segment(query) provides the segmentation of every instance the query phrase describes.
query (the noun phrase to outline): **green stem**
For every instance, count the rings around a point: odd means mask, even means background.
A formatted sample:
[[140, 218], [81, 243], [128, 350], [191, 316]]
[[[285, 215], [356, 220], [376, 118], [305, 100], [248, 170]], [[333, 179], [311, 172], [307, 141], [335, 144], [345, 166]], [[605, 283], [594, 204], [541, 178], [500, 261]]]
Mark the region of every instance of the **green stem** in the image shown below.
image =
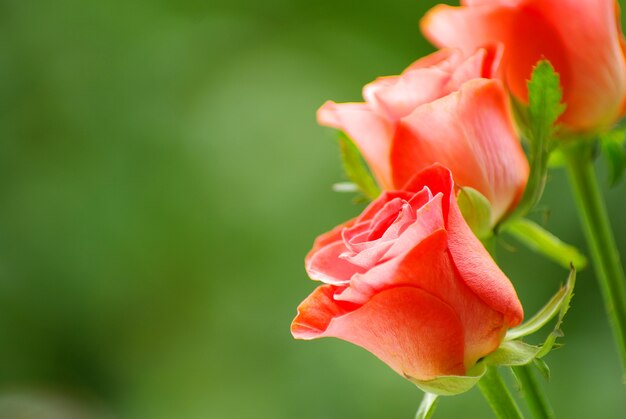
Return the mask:
[[593, 142], [586, 141], [571, 145], [566, 151], [567, 167], [570, 181], [589, 248], [609, 319], [617, 345], [622, 365], [622, 372], [626, 367], [626, 291], [625, 287], [626, 279], [608, 217], [607, 211], [602, 198], [593, 166], [592, 155]]
[[524, 419], [519, 409], [500, 375], [495, 367], [488, 367], [484, 375], [477, 384], [488, 403], [497, 417], [501, 419]]
[[538, 419], [555, 419], [554, 413], [547, 399], [539, 382], [534, 374], [530, 365], [525, 365], [523, 366], [513, 368], [514, 372], [520, 383], [522, 393], [534, 417]]

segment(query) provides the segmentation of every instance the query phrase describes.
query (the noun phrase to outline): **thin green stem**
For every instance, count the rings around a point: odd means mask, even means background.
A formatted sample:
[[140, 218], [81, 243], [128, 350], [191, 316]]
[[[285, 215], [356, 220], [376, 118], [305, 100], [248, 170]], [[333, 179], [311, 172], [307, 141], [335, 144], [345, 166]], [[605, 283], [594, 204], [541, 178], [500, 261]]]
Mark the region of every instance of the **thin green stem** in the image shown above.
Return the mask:
[[511, 395], [496, 367], [488, 367], [484, 375], [477, 384], [488, 403], [497, 417], [501, 419], [524, 419], [515, 401]]
[[606, 208], [600, 192], [596, 175], [592, 162], [592, 141], [575, 143], [566, 150], [567, 166], [570, 181], [588, 245], [590, 250], [597, 278], [599, 282], [605, 306], [617, 345], [622, 365], [623, 373], [626, 365], [626, 279], [614, 237], [611, 228]]
[[522, 394], [526, 401], [534, 417], [538, 419], [555, 419], [553, 409], [552, 409], [540, 383], [537, 379], [532, 369], [531, 365], [526, 365], [513, 368], [514, 372], [520, 383]]
[[439, 401], [438, 396], [432, 393], [425, 392], [423, 398], [419, 408], [416, 414], [415, 419], [428, 419], [432, 418]]

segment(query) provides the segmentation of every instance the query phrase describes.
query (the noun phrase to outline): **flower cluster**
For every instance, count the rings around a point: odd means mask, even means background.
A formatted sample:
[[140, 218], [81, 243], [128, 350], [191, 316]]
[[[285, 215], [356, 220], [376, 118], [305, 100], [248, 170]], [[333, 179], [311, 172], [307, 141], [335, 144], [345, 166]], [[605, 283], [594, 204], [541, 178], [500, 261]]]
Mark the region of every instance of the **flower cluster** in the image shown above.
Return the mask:
[[400, 374], [414, 381], [428, 381], [444, 376], [462, 376], [500, 347], [507, 330], [522, 323], [523, 311], [512, 284], [473, 233], [456, 201], [461, 191], [470, 188], [486, 199], [490, 207], [488, 224], [492, 230], [509, 218], [523, 197], [531, 169], [523, 147], [511, 103], [523, 106], [529, 102], [528, 81], [536, 63], [548, 59], [560, 76], [565, 111], [557, 122], [570, 133], [595, 133], [610, 127], [623, 115], [626, 92], [626, 62], [615, 2], [611, 0], [464, 0], [459, 8], [439, 4], [421, 20], [422, 31], [440, 50], [413, 63], [399, 75], [379, 78], [363, 88], [364, 103], [326, 103], [317, 111], [319, 124], [341, 130], [357, 147], [383, 192], [357, 217], [318, 237], [305, 262], [309, 277], [323, 283], [300, 305], [291, 329], [297, 339], [336, 337], [366, 348]]

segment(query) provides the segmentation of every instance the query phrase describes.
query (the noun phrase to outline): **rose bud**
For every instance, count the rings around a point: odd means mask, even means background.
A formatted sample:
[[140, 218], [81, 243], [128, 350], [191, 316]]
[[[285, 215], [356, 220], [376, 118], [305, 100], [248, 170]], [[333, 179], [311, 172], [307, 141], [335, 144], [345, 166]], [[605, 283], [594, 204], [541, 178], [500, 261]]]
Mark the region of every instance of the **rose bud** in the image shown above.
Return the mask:
[[503, 79], [514, 96], [523, 102], [528, 100], [527, 83], [534, 65], [542, 58], [548, 59], [559, 73], [567, 108], [560, 121], [575, 131], [592, 131], [607, 128], [624, 114], [624, 103], [626, 96], [626, 64], [623, 47], [624, 43], [620, 28], [617, 2], [613, 0], [461, 0], [462, 7], [439, 5], [429, 11], [420, 24], [427, 39], [440, 47], [454, 47], [469, 52], [482, 45], [498, 43], [504, 46], [502, 66], [497, 76]]
[[464, 221], [456, 202], [454, 185], [450, 171], [436, 164], [418, 174], [400, 191], [385, 192], [367, 207], [360, 216], [319, 237], [306, 258], [306, 271], [312, 279], [324, 282], [298, 308], [298, 314], [291, 326], [292, 335], [299, 339], [313, 339], [323, 337], [336, 337], [366, 348], [400, 374], [410, 379], [425, 380], [447, 375], [463, 375], [480, 359], [497, 349], [507, 329], [522, 323], [523, 311], [514, 288]]
[[343, 130], [356, 144], [383, 189], [391, 190], [400, 188], [419, 171], [435, 163], [440, 163], [450, 169], [458, 186], [474, 188], [484, 195], [492, 205], [493, 225], [514, 208], [523, 193], [529, 173], [529, 167], [514, 127], [507, 96], [499, 81], [486, 79], [492, 76], [499, 61], [497, 49], [480, 49], [467, 58], [458, 50], [443, 50], [421, 59], [410, 66], [399, 76], [381, 78], [363, 88], [363, 93], [366, 103], [337, 104], [330, 101], [323, 105], [317, 113], [320, 124]]

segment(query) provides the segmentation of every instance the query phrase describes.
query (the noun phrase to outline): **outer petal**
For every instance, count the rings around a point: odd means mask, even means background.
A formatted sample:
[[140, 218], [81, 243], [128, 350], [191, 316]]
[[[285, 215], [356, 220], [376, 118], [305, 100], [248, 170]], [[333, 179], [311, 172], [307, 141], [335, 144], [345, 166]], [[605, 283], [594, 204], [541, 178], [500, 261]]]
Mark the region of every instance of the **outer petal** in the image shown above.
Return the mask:
[[411, 113], [415, 107], [441, 97], [444, 93], [451, 77], [449, 73], [433, 67], [406, 72], [400, 76], [382, 77], [364, 87], [363, 95], [367, 102], [378, 112], [393, 122]]
[[388, 160], [390, 143], [393, 132], [393, 126], [386, 120], [371, 109], [368, 104], [355, 103], [337, 104], [329, 100], [318, 110], [317, 119], [320, 124], [343, 130], [356, 144], [384, 189], [391, 189], [390, 169]]
[[385, 116], [389, 121], [394, 122], [408, 115], [417, 107], [447, 95], [459, 89], [462, 84], [470, 80], [483, 77], [491, 78], [499, 64], [502, 48], [495, 46], [490, 46], [486, 48], [480, 48], [469, 57], [465, 57], [460, 50], [452, 49], [446, 49], [440, 50], [415, 62], [410, 66], [399, 76], [382, 77], [364, 87], [363, 96], [374, 111]]
[[[571, 126], [586, 128], [610, 124], [619, 116], [623, 99], [626, 95], [626, 65], [620, 43], [622, 36], [619, 29], [616, 2], [612, 0], [530, 0], [526, 8], [520, 8], [521, 12], [515, 25], [513, 35], [519, 44], [522, 40], [528, 40], [518, 30], [525, 27], [532, 31], [527, 25], [536, 16], [540, 16], [558, 33], [558, 39], [554, 46], [543, 40], [537, 43], [536, 57], [543, 55], [552, 61], [554, 56], [552, 49], [562, 46], [566, 52], [568, 68], [559, 69], [567, 77], [563, 82], [565, 98], [568, 108], [563, 120]], [[522, 72], [516, 79], [528, 74], [528, 68], [526, 73]]]
[[461, 91], [420, 107], [408, 117], [403, 119], [396, 132], [391, 153], [394, 180], [395, 184], [404, 184], [419, 171], [436, 161], [452, 170], [457, 185], [474, 187], [488, 198], [493, 207], [494, 223], [516, 204], [524, 189], [528, 175], [528, 163], [513, 128], [510, 112], [504, 91], [498, 81], [482, 79], [466, 83]]
[[292, 332], [296, 338], [335, 337], [348, 341], [367, 349], [401, 375], [423, 380], [431, 379], [441, 375], [462, 375], [465, 371], [463, 360], [464, 345], [463, 338], [463, 329], [459, 319], [451, 307], [426, 292], [416, 288], [406, 287], [399, 287], [382, 292], [376, 295], [364, 305], [352, 311], [347, 310], [345, 304], [333, 301], [330, 288], [318, 288], [299, 308], [299, 313], [292, 325]]
[[291, 325], [291, 331], [293, 336], [298, 339], [315, 339], [323, 336], [333, 318], [343, 316], [359, 308], [361, 306], [353, 303], [333, 300], [333, 294], [340, 288], [330, 285], [324, 285], [315, 289], [298, 307], [298, 313]]
[[457, 269], [461, 279], [466, 283], [470, 290], [474, 293], [492, 309], [504, 315], [509, 328], [521, 323], [523, 316], [523, 310], [513, 286], [508, 279], [495, 263], [489, 254], [475, 236], [463, 218], [456, 202], [450, 171], [439, 165], [434, 165], [414, 176], [404, 187], [409, 190], [421, 189], [424, 182], [432, 185], [433, 193], [444, 193], [444, 202], [448, 208], [446, 214], [446, 226], [448, 234], [448, 246], [453, 262]]
[[432, 67], [437, 67], [446, 72], [450, 73], [461, 64], [464, 58], [462, 53], [456, 49], [441, 49], [426, 56], [422, 57], [411, 64], [404, 72], [404, 73], [415, 70]]
[[448, 242], [449, 250], [459, 275], [472, 291], [476, 295], [494, 310], [503, 314], [508, 328], [519, 325], [523, 319], [523, 309], [513, 286], [506, 276], [500, 269], [480, 242], [474, 235], [465, 221], [456, 203], [456, 199], [452, 198], [448, 220], [449, 237]]
[[[435, 244], [436, 234], [419, 246], [426, 249], [422, 255], [417, 248], [402, 261], [402, 268], [397, 269], [406, 273], [400, 277], [412, 278], [412, 283], [443, 299], [456, 309], [464, 324], [466, 350], [465, 354], [466, 366], [471, 366], [479, 359], [497, 348], [506, 329], [522, 321], [523, 314], [521, 305], [509, 280], [499, 269], [491, 257], [473, 234], [463, 219], [457, 206], [451, 172], [443, 166], [433, 165], [415, 176], [404, 186], [408, 190], [419, 190], [424, 183], [430, 185], [434, 193], [444, 194], [443, 205], [446, 223], [448, 252], [441, 252], [441, 247]], [[490, 296], [484, 291], [490, 287], [503, 295]], [[457, 263], [458, 253], [464, 251], [468, 252], [463, 261]], [[352, 282], [341, 295], [348, 293], [353, 287]], [[473, 264], [466, 264], [469, 259]], [[462, 247], [467, 242], [467, 248]]]
[[429, 10], [419, 23], [425, 36], [436, 46], [450, 48], [459, 48], [467, 55], [471, 54], [479, 47], [499, 43], [503, 43], [508, 40], [511, 25], [513, 21], [514, 13], [510, 8], [502, 7], [495, 1], [485, 1], [480, 5], [469, 7], [456, 7], [440, 4]]
[[448, 167], [454, 174], [456, 185], [473, 187], [486, 196], [493, 206], [494, 223], [513, 207], [523, 192], [529, 172], [528, 164], [514, 129], [505, 93], [500, 83], [494, 80], [479, 79], [466, 83], [460, 91], [418, 108], [408, 117], [403, 119], [399, 125], [394, 138], [391, 155], [394, 183], [402, 185], [413, 177], [415, 173], [436, 162]]

